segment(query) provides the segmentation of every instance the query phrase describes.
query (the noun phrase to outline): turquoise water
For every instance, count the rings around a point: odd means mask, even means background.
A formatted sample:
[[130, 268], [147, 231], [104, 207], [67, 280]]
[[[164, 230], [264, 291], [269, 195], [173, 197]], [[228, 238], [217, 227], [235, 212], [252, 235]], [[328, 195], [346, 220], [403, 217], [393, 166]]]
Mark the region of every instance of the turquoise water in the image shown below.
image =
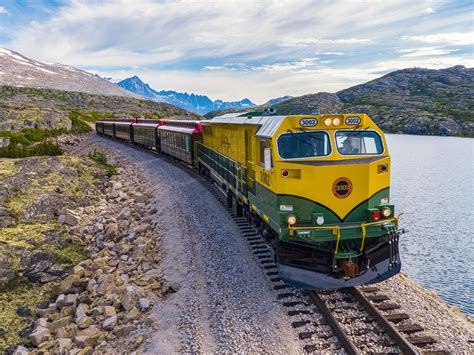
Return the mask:
[[466, 138], [396, 135], [387, 135], [390, 153], [392, 157], [391, 186], [391, 202], [395, 204], [398, 213], [403, 212], [400, 225], [410, 231], [401, 237], [402, 270], [421, 285], [437, 292], [440, 297], [450, 304], [457, 306], [468, 315], [474, 318], [474, 221], [474, 162], [474, 139]]

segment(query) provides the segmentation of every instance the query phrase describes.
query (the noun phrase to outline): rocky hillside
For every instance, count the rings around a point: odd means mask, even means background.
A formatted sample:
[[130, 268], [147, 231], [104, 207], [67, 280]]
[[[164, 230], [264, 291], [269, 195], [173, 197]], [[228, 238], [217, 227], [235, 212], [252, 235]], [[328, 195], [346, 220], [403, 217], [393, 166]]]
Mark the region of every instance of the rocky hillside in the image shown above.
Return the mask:
[[16, 131], [26, 128], [71, 129], [71, 112], [79, 112], [82, 117], [92, 121], [100, 117], [128, 116], [132, 115], [137, 116], [143, 115], [150, 118], [174, 117], [195, 118], [194, 114], [168, 104], [117, 96], [95, 95], [86, 93], [55, 90], [8, 86], [0, 86], [0, 131]]
[[61, 64], [54, 64], [37, 61], [26, 57], [16, 52], [4, 48], [0, 48], [0, 85], [41, 88], [81, 92], [104, 95], [114, 95], [139, 98], [139, 96], [127, 91], [108, 81], [88, 72], [69, 66]]
[[232, 108], [239, 109], [248, 109], [256, 106], [254, 103], [247, 99], [234, 102], [228, 102], [221, 100], [212, 100], [208, 97], [204, 95], [182, 93], [171, 90], [166, 90], [156, 91], [136, 76], [122, 80], [117, 84], [121, 87], [129, 91], [151, 100], [167, 103], [201, 115], [211, 111], [228, 109]]
[[364, 84], [353, 87], [340, 91], [335, 94], [320, 93], [294, 98], [273, 106], [279, 114], [294, 114], [319, 112], [324, 113], [341, 112], [363, 112], [368, 114], [387, 132], [429, 135], [446, 135], [474, 137], [474, 68], [466, 68], [462, 66], [456, 66], [448, 69], [437, 70], [413, 68], [396, 71]]
[[[474, 68], [466, 68], [462, 66], [456, 66], [451, 68], [438, 70], [413, 68], [396, 71], [364, 84], [352, 87], [335, 93], [318, 93], [291, 98], [270, 107], [276, 109], [276, 114], [343, 113], [365, 112], [374, 119], [386, 132], [428, 135], [442, 135], [474, 137]], [[230, 111], [228, 110], [206, 114], [207, 119]], [[256, 109], [264, 108], [260, 106]]]

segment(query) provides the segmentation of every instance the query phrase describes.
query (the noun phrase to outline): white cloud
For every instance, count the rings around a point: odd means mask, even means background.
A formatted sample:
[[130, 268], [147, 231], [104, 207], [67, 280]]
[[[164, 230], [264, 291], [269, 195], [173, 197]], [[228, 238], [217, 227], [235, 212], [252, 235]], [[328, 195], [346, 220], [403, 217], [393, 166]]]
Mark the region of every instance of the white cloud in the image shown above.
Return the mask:
[[400, 39], [420, 42], [433, 44], [454, 45], [474, 45], [474, 32], [449, 32], [447, 33], [441, 33], [424, 35], [410, 36], [402, 36]]
[[325, 52], [320, 54], [327, 55], [335, 55], [339, 56], [346, 55], [346, 53], [342, 52]]
[[1, 6], [0, 7], [0, 14], [9, 14], [9, 12], [5, 7]]
[[424, 14], [431, 14], [435, 13], [434, 9], [430, 7], [427, 8], [422, 11]]
[[288, 47], [306, 47], [321, 44], [343, 45], [348, 44], [365, 44], [374, 40], [370, 38], [350, 38], [328, 39], [322, 39], [315, 37], [309, 37], [307, 38], [287, 38], [282, 41], [281, 46]]
[[423, 57], [436, 56], [440, 56], [452, 53], [452, 52], [456, 52], [458, 50], [442, 49], [444, 48], [434, 47], [420, 47], [422, 48], [404, 49], [399, 50], [396, 52], [403, 53], [401, 57]]

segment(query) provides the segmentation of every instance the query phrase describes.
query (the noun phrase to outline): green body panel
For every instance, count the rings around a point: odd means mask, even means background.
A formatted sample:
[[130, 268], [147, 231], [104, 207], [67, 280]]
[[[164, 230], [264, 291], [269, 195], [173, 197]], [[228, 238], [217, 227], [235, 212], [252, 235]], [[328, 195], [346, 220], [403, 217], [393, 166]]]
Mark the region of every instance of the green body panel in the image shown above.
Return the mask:
[[250, 204], [254, 204], [257, 208], [257, 213], [263, 218], [264, 213], [269, 219], [267, 223], [279, 234], [280, 231], [279, 218], [276, 207], [277, 205], [277, 195], [273, 192], [266, 188], [262, 185], [256, 182], [255, 186], [255, 190], [256, 194], [249, 193], [249, 196], [248, 196]]
[[[269, 224], [279, 236], [280, 240], [289, 242], [310, 244], [317, 248], [329, 250], [333, 250], [336, 242], [336, 237], [331, 229], [309, 229], [318, 226], [316, 218], [320, 216], [324, 217], [323, 226], [339, 225], [340, 229], [340, 238], [338, 258], [347, 258], [359, 256], [362, 237], [361, 223], [366, 223], [370, 221], [369, 214], [369, 209], [378, 208], [381, 204], [382, 199], [389, 199], [389, 188], [383, 189], [358, 205], [342, 220], [330, 209], [316, 202], [298, 196], [286, 195], [278, 195], [259, 183], [255, 183], [255, 194], [247, 191], [246, 185], [239, 184], [246, 180], [246, 168], [217, 152], [202, 145], [198, 144], [200, 162], [216, 173], [238, 197], [247, 197], [249, 206], [255, 205], [257, 214]], [[387, 227], [380, 224], [366, 226], [366, 239], [380, 237], [387, 234]], [[295, 231], [294, 235], [290, 235], [286, 219], [291, 215], [297, 216], [297, 227], [307, 226], [308, 229]], [[280, 211], [280, 205], [292, 206], [292, 211]], [[392, 223], [388, 228], [397, 228]]]

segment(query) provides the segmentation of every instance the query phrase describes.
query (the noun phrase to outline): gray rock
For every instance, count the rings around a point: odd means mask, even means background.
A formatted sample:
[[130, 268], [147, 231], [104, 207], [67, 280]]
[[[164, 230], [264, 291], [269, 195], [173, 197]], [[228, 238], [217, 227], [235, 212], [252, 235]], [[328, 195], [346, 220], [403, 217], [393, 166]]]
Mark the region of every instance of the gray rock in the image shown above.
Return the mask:
[[117, 223], [111, 223], [108, 225], [107, 226], [105, 234], [105, 238], [109, 240], [111, 239], [114, 240], [119, 236], [119, 229]]
[[138, 306], [141, 311], [143, 312], [149, 309], [151, 304], [149, 299], [145, 298], [140, 298], [138, 302]]
[[117, 217], [118, 220], [122, 220], [130, 218], [131, 213], [130, 208], [126, 207], [119, 213], [119, 215]]
[[27, 265], [24, 269], [24, 275], [29, 277], [37, 274], [43, 272], [52, 266], [54, 260], [53, 256], [51, 252], [47, 250], [43, 250], [34, 254], [30, 257], [23, 257], [21, 265]]
[[31, 340], [33, 344], [37, 346], [45, 341], [46, 341], [50, 340], [51, 336], [50, 330], [47, 328], [41, 327], [37, 327], [34, 332], [30, 335], [30, 340]]
[[101, 233], [96, 233], [94, 237], [94, 243], [97, 248], [102, 249], [104, 246], [104, 235]]
[[113, 330], [117, 324], [118, 319], [116, 315], [106, 318], [102, 323], [102, 328], [105, 330]]
[[14, 351], [12, 355], [27, 355], [29, 354], [29, 350], [23, 346], [18, 346]]
[[75, 212], [71, 210], [67, 209], [64, 216], [64, 222], [62, 223], [72, 226], [74, 226], [78, 224], [80, 220], [80, 216]]
[[102, 232], [104, 229], [104, 227], [102, 223], [95, 223], [93, 226], [93, 232], [94, 234], [100, 232]]

